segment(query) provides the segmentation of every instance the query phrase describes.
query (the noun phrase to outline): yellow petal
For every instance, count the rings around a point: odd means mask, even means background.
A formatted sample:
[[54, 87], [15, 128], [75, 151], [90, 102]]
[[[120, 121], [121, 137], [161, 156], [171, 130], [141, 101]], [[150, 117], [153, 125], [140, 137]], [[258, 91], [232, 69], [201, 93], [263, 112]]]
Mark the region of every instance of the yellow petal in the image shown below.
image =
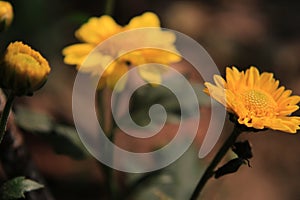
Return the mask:
[[138, 71], [141, 77], [146, 81], [153, 85], [159, 85], [161, 82], [161, 77], [162, 73], [164, 73], [167, 69], [167, 68], [160, 65], [154, 64], [145, 64], [147, 65], [143, 65], [139, 67], [138, 66]]
[[285, 88], [286, 87], [282, 86], [276, 90], [273, 95], [274, 100], [277, 101], [282, 94], [284, 92]]
[[245, 76], [247, 83], [248, 87], [253, 88], [256, 83], [255, 83], [258, 79], [259, 81], [259, 73], [258, 69], [252, 66], [251, 65], [250, 69], [246, 70], [245, 75]]
[[[176, 39], [176, 37], [174, 33], [169, 31], [165, 31], [163, 30], [159, 27], [155, 28], [148, 29], [150, 30], [148, 31], [142, 31], [139, 33], [143, 34], [139, 36], [143, 39], [143, 44], [144, 42], [145, 46], [149, 45], [151, 46], [163, 48], [167, 50], [172, 50], [174, 47], [174, 43]], [[171, 49], [168, 48], [172, 47], [171, 48]]]
[[279, 115], [280, 115], [284, 116], [289, 115], [299, 109], [299, 106], [295, 105], [291, 106], [283, 107], [285, 108], [279, 111]]
[[[125, 85], [126, 85], [127, 79], [126, 72], [127, 74], [128, 69], [127, 65], [124, 63], [116, 63], [116, 62], [111, 65], [113, 66], [109, 66], [109, 68], [111, 67], [114, 69], [110, 71], [112, 72], [111, 73], [108, 77], [107, 75], [106, 82], [107, 86], [111, 88], [111, 89], [115, 89], [116, 91], [120, 91], [124, 89]], [[124, 75], [125, 75], [121, 80], [119, 79]], [[118, 85], [117, 83], [118, 81]]]
[[89, 73], [94, 76], [106, 76], [106, 73], [104, 73], [105, 70], [113, 60], [113, 59], [111, 56], [105, 55], [99, 52], [92, 52], [83, 63], [80, 68], [80, 71], [83, 72]]
[[147, 12], [143, 14], [143, 15], [132, 18], [127, 26], [125, 26], [125, 29], [129, 30], [130, 29], [140, 28], [147, 27], [158, 27], [160, 26], [160, 22], [158, 16], [155, 14], [151, 12]]
[[65, 56], [64, 61], [67, 64], [80, 66], [88, 54], [92, 51], [95, 46], [94, 46], [90, 44], [75, 44], [64, 48], [62, 51], [63, 55]]
[[181, 57], [177, 54], [167, 51], [158, 49], [142, 49], [140, 51], [142, 55], [145, 59], [147, 63], [152, 63], [167, 64], [171, 63], [178, 62], [181, 60]]
[[63, 55], [73, 54], [80, 55], [86, 55], [92, 51], [95, 46], [90, 44], [83, 43], [81, 44], [76, 44], [65, 47], [62, 51]]
[[273, 80], [273, 75], [274, 74], [265, 72], [263, 73], [262, 73], [259, 79], [259, 84], [262, 88], [263, 87], [267, 84]]
[[279, 105], [280, 104], [281, 104], [282, 101], [286, 100], [286, 98], [288, 98], [292, 93], [292, 91], [290, 90], [285, 90], [278, 99], [277, 101]]
[[211, 97], [212, 97], [217, 101], [225, 106], [226, 106], [225, 93], [224, 89], [222, 89], [211, 84], [212, 83], [205, 82], [204, 85], [206, 86], [207, 90], [204, 90], [204, 92], [208, 92]]
[[84, 42], [95, 44], [98, 44], [106, 39], [111, 36], [121, 31], [121, 26], [120, 26], [109, 16], [105, 15], [98, 18], [94, 17], [90, 18], [88, 22], [84, 24], [75, 32], [75, 36], [80, 40]]
[[229, 88], [233, 88], [233, 89], [237, 86], [236, 83], [237, 82], [239, 81], [241, 77], [241, 73], [239, 73], [237, 69], [234, 66], [232, 69], [228, 67], [226, 69], [226, 76], [227, 84]]
[[214, 75], [213, 77], [215, 82], [218, 87], [224, 88], [226, 83], [224, 79], [220, 76], [218, 75]]

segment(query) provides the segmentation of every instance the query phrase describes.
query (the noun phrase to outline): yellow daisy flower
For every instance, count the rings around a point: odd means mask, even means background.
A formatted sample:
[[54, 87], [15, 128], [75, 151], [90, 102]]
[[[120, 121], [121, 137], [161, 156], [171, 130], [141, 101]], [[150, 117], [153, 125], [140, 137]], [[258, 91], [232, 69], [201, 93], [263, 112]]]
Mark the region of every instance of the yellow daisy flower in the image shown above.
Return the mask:
[[[98, 18], [94, 17], [90, 18], [88, 22], [80, 27], [75, 33], [76, 38], [82, 42], [82, 43], [69, 46], [63, 49], [62, 53], [65, 57], [64, 62], [71, 65], [76, 65], [81, 71], [97, 75], [101, 72], [105, 71], [102, 76], [98, 85], [100, 89], [106, 86], [113, 88], [120, 77], [124, 75], [128, 70], [132, 65], [132, 67], [148, 63], [158, 63], [166, 65], [180, 61], [181, 58], [174, 44], [176, 39], [175, 35], [171, 32], [161, 30], [159, 18], [153, 13], [147, 12], [139, 16], [132, 18], [128, 24], [123, 27], [119, 25], [109, 16], [105, 15]], [[109, 46], [104, 48], [98, 52], [94, 52], [90, 54], [99, 44], [114, 35], [129, 30], [133, 30], [147, 27], [155, 27], [156, 29], [148, 34], [145, 32], [137, 32], [134, 34], [126, 34], [122, 41], [110, 41]], [[145, 80], [151, 82], [157, 82], [160, 80], [161, 70], [158, 70], [154, 64], [153, 67], [144, 68], [144, 67], [139, 70], [141, 77]], [[124, 54], [123, 52], [134, 47], [154, 45], [158, 48], [163, 48], [164, 50], [145, 48], [129, 52]], [[112, 59], [118, 57], [115, 61]]]
[[292, 92], [291, 90], [286, 90], [283, 86], [279, 87], [279, 81], [273, 78], [273, 73], [264, 72], [261, 75], [256, 67], [251, 66], [250, 68], [245, 71], [240, 72], [234, 67], [226, 69], [226, 81], [221, 76], [215, 75], [214, 80], [216, 85], [206, 82], [205, 84], [206, 88], [204, 91], [219, 102], [223, 104], [228, 111], [236, 115], [238, 119], [238, 123], [257, 129], [269, 128], [274, 130], [278, 130], [290, 133], [296, 133], [296, 131], [300, 129], [300, 117], [296, 116], [289, 116], [299, 108], [297, 105], [300, 101], [300, 96], [295, 95], [291, 96]]

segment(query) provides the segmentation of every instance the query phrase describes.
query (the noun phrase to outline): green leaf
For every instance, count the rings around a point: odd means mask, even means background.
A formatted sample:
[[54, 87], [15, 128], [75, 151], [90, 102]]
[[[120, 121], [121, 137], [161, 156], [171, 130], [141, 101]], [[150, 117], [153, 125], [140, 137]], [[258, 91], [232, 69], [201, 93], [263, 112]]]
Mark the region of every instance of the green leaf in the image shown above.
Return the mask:
[[25, 194], [24, 193], [39, 189], [44, 187], [44, 186], [34, 181], [29, 179], [25, 179], [25, 177], [21, 176], [22, 177], [17, 177], [6, 182], [2, 185], [0, 190], [1, 194], [1, 199], [6, 200], [12, 200], [21, 198], [25, 198]]
[[29, 132], [42, 132], [44, 133], [51, 132], [53, 127], [54, 123], [53, 119], [49, 116], [45, 114], [32, 111], [32, 110], [22, 107], [17, 107], [15, 114], [16, 114], [16, 121], [19, 126], [23, 129]]
[[[211, 102], [210, 97], [203, 92], [204, 87], [203, 84], [197, 83], [190, 83], [194, 91], [198, 101], [196, 102], [191, 98], [186, 97], [180, 104], [178, 100], [173, 92], [175, 92], [180, 96], [185, 97], [186, 86], [181, 80], [175, 77], [171, 77], [167, 82], [173, 86], [177, 91], [172, 91], [165, 87], [160, 85], [154, 87], [149, 84], [141, 87], [134, 92], [131, 98], [130, 106], [130, 113], [132, 118], [138, 125], [143, 126], [150, 124], [149, 110], [152, 105], [157, 104], [163, 106], [167, 113], [167, 122], [176, 123], [180, 121], [181, 117], [186, 118], [192, 117], [201, 106], [209, 106]], [[126, 125], [127, 116], [124, 116], [124, 119], [122, 119], [123, 124]], [[159, 121], [160, 121], [160, 115], [153, 117]]]
[[61, 124], [57, 123], [49, 116], [45, 114], [35, 112], [26, 108], [18, 107], [16, 111], [16, 121], [19, 127], [27, 132], [37, 135], [42, 138], [51, 145], [56, 153], [61, 154], [67, 155], [77, 160], [86, 158], [89, 154], [81, 142], [76, 130], [74, 127]]
[[52, 134], [47, 135], [48, 140], [52, 145], [56, 153], [68, 155], [77, 160], [83, 159], [89, 156], [89, 154], [83, 145], [79, 137], [75, 128], [73, 127], [57, 124], [56, 125], [53, 130]]
[[[190, 147], [188, 151], [186, 151], [182, 157], [169, 166], [165, 168], [160, 172], [149, 177], [144, 181], [139, 183], [138, 187], [133, 190], [135, 192], [131, 194], [131, 199], [136, 200], [142, 199], [161, 200], [176, 200], [189, 199], [204, 169], [204, 165], [200, 161], [198, 158], [196, 149]], [[140, 179], [144, 176], [147, 176], [147, 174], [129, 174], [128, 180], [131, 182], [136, 182], [136, 180]]]

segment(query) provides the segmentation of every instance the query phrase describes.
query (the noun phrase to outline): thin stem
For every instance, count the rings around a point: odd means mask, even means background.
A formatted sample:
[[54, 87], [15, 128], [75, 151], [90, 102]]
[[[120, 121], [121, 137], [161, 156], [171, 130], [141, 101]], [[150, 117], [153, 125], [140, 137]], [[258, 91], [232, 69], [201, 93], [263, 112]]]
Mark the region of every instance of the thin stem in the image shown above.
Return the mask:
[[204, 173], [202, 177], [198, 183], [190, 199], [191, 200], [196, 200], [200, 194], [207, 181], [213, 176], [214, 172], [214, 170], [218, 164], [227, 152], [229, 149], [234, 143], [241, 132], [241, 130], [237, 127], [235, 126], [231, 134], [224, 143], [221, 147], [208, 167]]
[[[115, 174], [115, 170], [112, 168], [110, 168], [108, 173], [108, 177], [110, 186], [110, 191], [112, 200], [120, 199], [119, 198], [119, 191], [117, 183], [114, 176]], [[108, 137], [110, 141], [114, 143], [115, 139], [116, 129], [117, 131], [117, 125], [114, 118], [113, 114], [113, 110], [112, 109], [110, 113], [109, 111], [109, 116], [111, 124], [109, 131]], [[111, 98], [110, 99], [111, 106], [110, 107], [116, 111], [118, 110], [119, 99], [120, 99], [118, 92], [115, 97], [115, 99], [112, 99], [112, 94], [110, 93]], [[112, 161], [114, 162], [114, 149], [112, 149], [111, 154]]]
[[[115, 171], [112, 167], [108, 167], [108, 180], [110, 195], [112, 200], [114, 200], [118, 199], [118, 189], [117, 184], [115, 180]], [[113, 142], [115, 138], [115, 130], [113, 129], [111, 129], [109, 136], [110, 140]], [[110, 152], [112, 160], [113, 163], [114, 161], [114, 153], [113, 148], [111, 152]]]
[[15, 96], [11, 91], [8, 95], [7, 99], [3, 112], [1, 116], [0, 123], [0, 145], [2, 141], [4, 136], [7, 123], [7, 122], [12, 105], [14, 100]]
[[103, 127], [104, 127], [104, 109], [103, 100], [102, 95], [103, 97], [103, 91], [101, 90], [97, 90], [96, 96], [97, 108], [98, 108], [97, 113], [98, 118], [100, 126]]
[[113, 13], [115, 4], [115, 0], [106, 0], [105, 9], [104, 13], [107, 15], [110, 15], [110, 17]]
[[[106, 135], [111, 142], [114, 142], [115, 138], [116, 126], [115, 122], [113, 118], [111, 110], [110, 111], [111, 105], [111, 90], [107, 88], [100, 92], [102, 93], [98, 92], [98, 99], [99, 113], [101, 121], [101, 125]], [[117, 200], [119, 195], [118, 193], [118, 189], [117, 184], [115, 180], [115, 171], [114, 169], [110, 167], [105, 165], [101, 165], [103, 168], [107, 179], [107, 183], [106, 185], [109, 197], [109, 199], [113, 200]], [[110, 155], [108, 155], [112, 160], [113, 162], [114, 156], [114, 151], [109, 149], [108, 154]]]

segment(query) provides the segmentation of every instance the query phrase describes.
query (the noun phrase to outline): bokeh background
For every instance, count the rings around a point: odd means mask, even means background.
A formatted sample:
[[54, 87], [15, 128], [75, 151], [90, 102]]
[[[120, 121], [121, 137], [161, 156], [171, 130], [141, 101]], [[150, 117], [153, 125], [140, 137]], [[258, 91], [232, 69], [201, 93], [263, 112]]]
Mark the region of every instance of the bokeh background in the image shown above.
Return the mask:
[[[226, 66], [236, 65], [240, 70], [247, 68], [251, 65], [255, 65], [262, 71], [273, 72], [281, 84], [292, 90], [296, 94], [300, 95], [300, 2], [296, 1], [262, 0], [197, 0], [166, 0], [162, 1], [148, 0], [116, 0], [113, 16], [119, 24], [124, 25], [134, 16], [139, 15], [146, 11], [153, 11], [160, 17], [162, 26], [182, 32], [199, 42], [209, 53], [223, 74]], [[104, 11], [105, 1], [55, 0], [50, 1], [42, 0], [30, 0], [24, 1], [12, 0], [15, 16], [13, 23], [7, 32], [1, 33], [0, 38], [1, 43], [0, 50], [4, 51], [9, 42], [18, 40], [28, 44], [43, 54], [48, 60], [52, 68], [48, 81], [44, 88], [32, 97], [22, 97], [17, 100], [17, 104], [51, 115], [56, 121], [73, 126], [71, 103], [72, 87], [76, 72], [75, 67], [64, 65], [61, 51], [65, 46], [78, 42], [74, 36], [74, 31], [91, 16], [101, 16]], [[203, 199], [248, 199], [265, 200], [300, 199], [300, 173], [299, 169], [300, 161], [300, 136], [273, 131], [267, 131], [260, 133], [249, 133], [242, 135], [241, 139], [249, 139], [252, 145], [254, 156], [251, 160], [252, 169], [243, 165], [237, 174], [225, 176], [218, 180], [211, 180], [205, 189]], [[45, 177], [56, 199], [101, 199], [101, 187], [105, 183], [95, 160], [91, 158], [82, 161], [78, 161], [62, 155], [55, 154], [47, 142], [34, 135], [23, 134], [36, 164]], [[198, 151], [208, 118], [199, 123], [203, 127], [199, 133], [199, 141], [195, 141], [195, 150]], [[193, 174], [194, 180], [185, 180], [185, 187], [189, 187], [191, 191], [200, 175], [201, 169], [199, 174]], [[197, 77], [192, 69], [179, 64], [178, 68], [196, 77], [193, 81], [201, 82], [201, 78]], [[220, 142], [224, 139], [232, 127], [227, 120]], [[213, 152], [199, 162], [205, 166], [211, 159], [218, 146], [217, 145]], [[190, 171], [191, 167], [187, 162], [178, 173], [184, 173]], [[163, 131], [170, 134], [176, 125], [168, 125]], [[209, 115], [209, 107], [202, 107], [201, 112]]]

